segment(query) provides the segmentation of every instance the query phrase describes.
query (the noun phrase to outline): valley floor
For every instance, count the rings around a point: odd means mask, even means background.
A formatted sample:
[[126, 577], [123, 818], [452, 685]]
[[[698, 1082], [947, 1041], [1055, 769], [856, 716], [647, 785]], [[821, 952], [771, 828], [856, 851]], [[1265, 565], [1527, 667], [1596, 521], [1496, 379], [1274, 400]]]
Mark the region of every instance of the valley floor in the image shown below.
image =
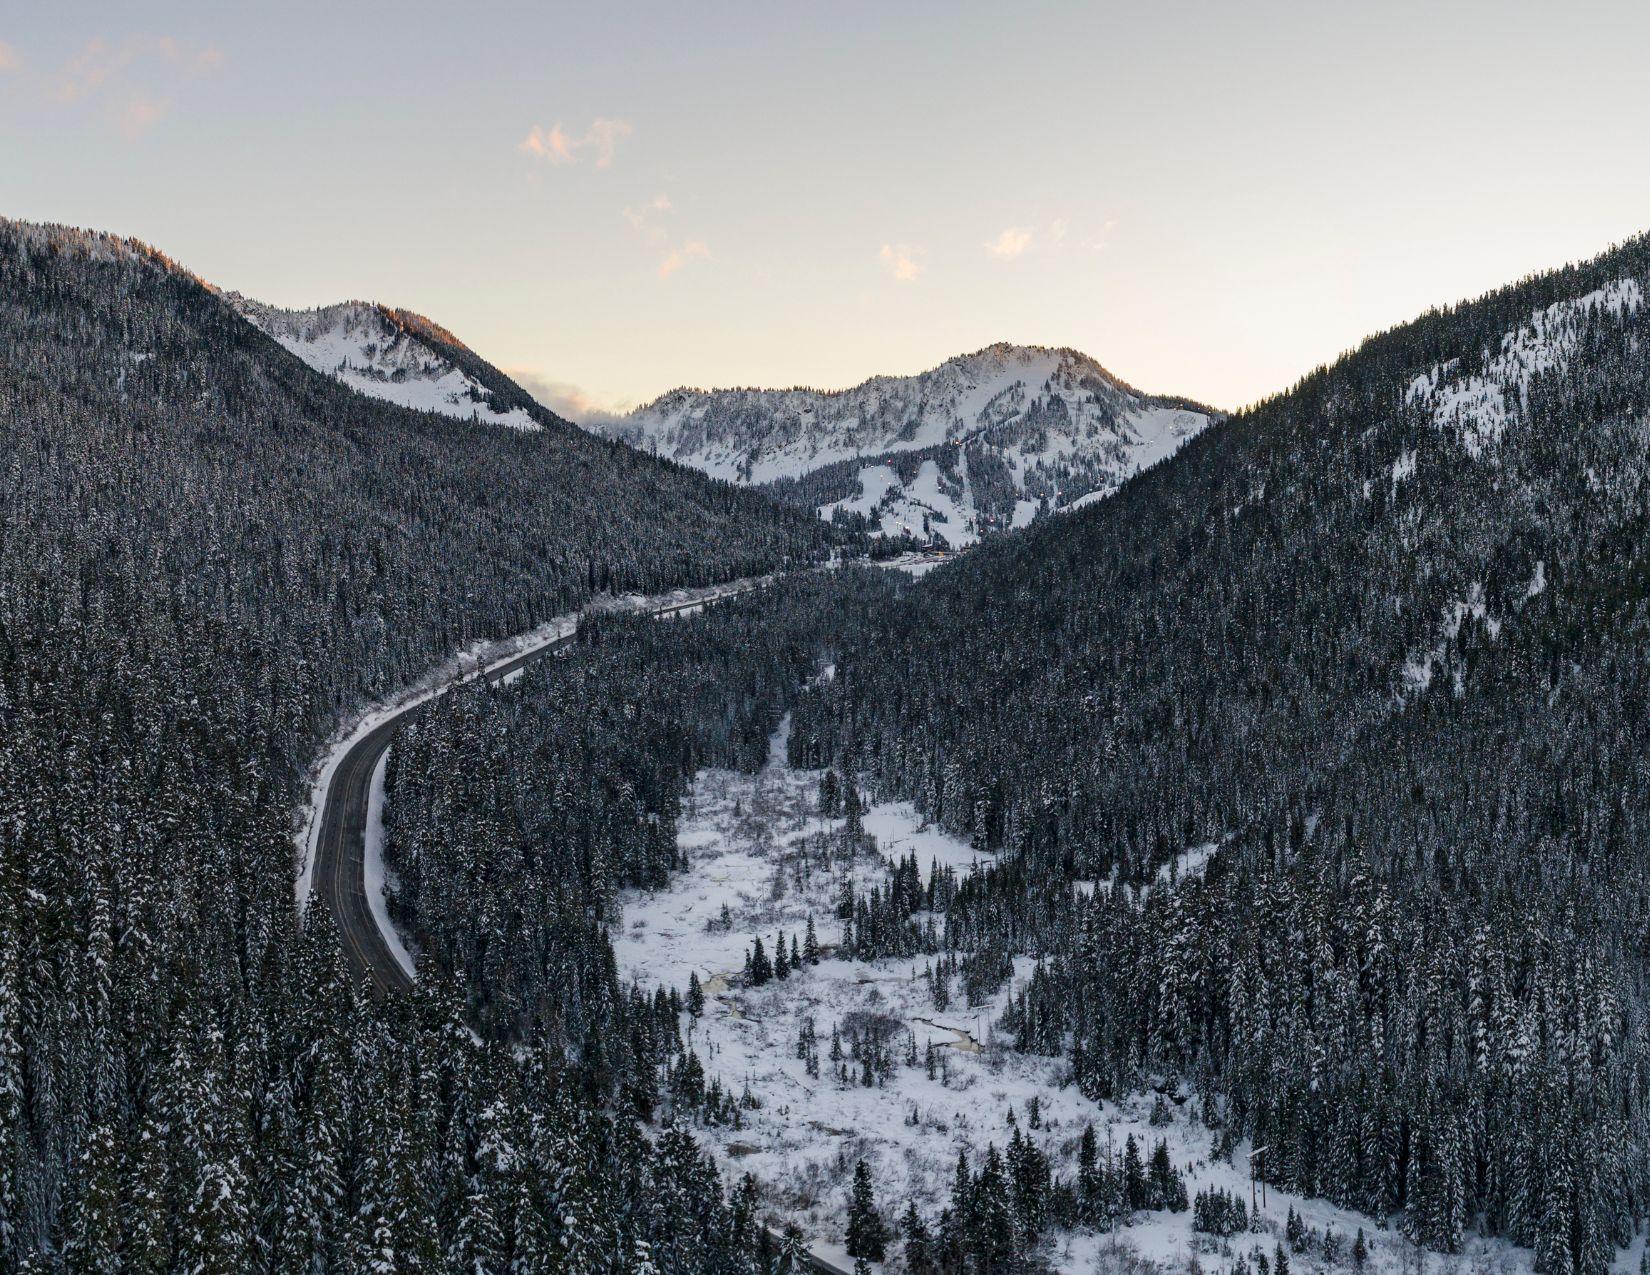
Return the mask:
[[[784, 762], [788, 721], [771, 741], [769, 765], [755, 776], [710, 769], [697, 776], [678, 834], [688, 865], [664, 892], [628, 894], [615, 946], [623, 978], [684, 990], [695, 973], [706, 990], [703, 1017], [683, 1023], [708, 1075], [735, 1096], [749, 1092], [740, 1125], [702, 1129], [733, 1175], [753, 1173], [773, 1218], [801, 1225], [817, 1253], [848, 1267], [841, 1246], [854, 1163], [864, 1158], [872, 1172], [878, 1204], [890, 1224], [911, 1198], [933, 1224], [946, 1200], [960, 1149], [976, 1164], [991, 1142], [1004, 1149], [1014, 1121], [1050, 1155], [1056, 1176], [1073, 1176], [1078, 1139], [1092, 1121], [1102, 1147], [1119, 1154], [1132, 1133], [1145, 1156], [1163, 1138], [1191, 1196], [1213, 1185], [1250, 1199], [1247, 1143], [1227, 1162], [1211, 1161], [1212, 1133], [1199, 1122], [1197, 1098], [1165, 1078], [1166, 1101], [1143, 1095], [1119, 1105], [1091, 1102], [1065, 1081], [1065, 1061], [1021, 1054], [993, 1030], [1013, 987], [1030, 975], [1032, 962], [1018, 960], [1013, 982], [988, 1003], [969, 1008], [959, 986], [945, 1011], [935, 1010], [924, 974], [926, 958], [868, 963], [836, 956], [842, 928], [834, 907], [845, 871], [862, 886], [885, 879], [884, 858], [914, 852], [926, 881], [935, 863], [966, 873], [976, 865], [968, 846], [929, 826], [905, 802], [871, 806], [863, 819], [879, 851], [843, 862], [838, 821], [818, 817], [819, 772], [791, 770]], [[1173, 1270], [1223, 1270], [1258, 1245], [1270, 1255], [1292, 1207], [1312, 1230], [1339, 1238], [1338, 1262], [1319, 1249], [1291, 1255], [1293, 1272], [1349, 1267], [1352, 1239], [1361, 1226], [1371, 1246], [1370, 1271], [1528, 1272], [1529, 1252], [1471, 1236], [1464, 1255], [1423, 1254], [1369, 1217], [1268, 1189], [1259, 1233], [1239, 1235], [1225, 1245], [1191, 1231], [1191, 1213], [1144, 1212], [1117, 1234], [1056, 1233], [1046, 1251], [1055, 1269], [1074, 1272], [1124, 1268], [1139, 1258]], [[875, 1023], [894, 1036], [896, 1064], [885, 1082], [866, 1087], [852, 1062], [845, 1082], [828, 1056], [834, 1029], [865, 1031]], [[823, 952], [820, 963], [754, 988], [742, 978], [745, 955], [757, 935], [771, 953], [776, 934], [801, 941], [811, 917]], [[810, 1021], [817, 1038], [817, 1076], [799, 1056], [798, 1039]], [[1032, 1130], [1029, 1100], [1040, 1099], [1040, 1127]], [[1637, 1252], [1622, 1255], [1618, 1268], [1636, 1270]], [[925, 1066], [929, 1043], [935, 1047], [934, 1075]]]

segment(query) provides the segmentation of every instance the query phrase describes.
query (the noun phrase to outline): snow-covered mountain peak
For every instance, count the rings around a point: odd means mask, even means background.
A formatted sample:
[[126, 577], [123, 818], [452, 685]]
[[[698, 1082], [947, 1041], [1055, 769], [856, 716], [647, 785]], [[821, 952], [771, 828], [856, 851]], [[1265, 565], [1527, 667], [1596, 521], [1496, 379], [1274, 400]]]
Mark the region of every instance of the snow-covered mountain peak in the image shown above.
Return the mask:
[[366, 395], [418, 410], [431, 411], [456, 418], [524, 430], [542, 428], [532, 411], [520, 403], [509, 404], [460, 363], [477, 361], [451, 333], [419, 315], [366, 302], [351, 301], [309, 310], [284, 310], [232, 293], [225, 296], [237, 312], [311, 367]]
[[799, 386], [782, 389], [739, 387], [709, 390], [687, 386], [677, 387], [634, 410], [627, 419], [638, 422], [682, 410], [703, 409], [705, 401], [714, 397], [736, 395], [782, 400], [799, 397], [824, 401], [843, 400], [879, 402], [889, 398], [902, 399], [911, 384], [935, 388], [970, 390], [985, 387], [1005, 388], [1015, 382], [1045, 382], [1063, 367], [1121, 387], [1096, 361], [1076, 350], [999, 342], [970, 353], [958, 355], [925, 372], [910, 376], [877, 374], [851, 387], [833, 389]]
[[961, 546], [993, 528], [1024, 524], [1040, 513], [1111, 492], [1136, 471], [1170, 454], [1209, 423], [1214, 414], [1193, 402], [1145, 396], [1109, 374], [1095, 359], [1075, 350], [999, 343], [951, 359], [916, 376], [877, 376], [849, 389], [675, 389], [620, 420], [596, 426], [601, 432], [734, 482], [777, 485], [825, 511], [864, 514], [889, 534], [904, 531]]

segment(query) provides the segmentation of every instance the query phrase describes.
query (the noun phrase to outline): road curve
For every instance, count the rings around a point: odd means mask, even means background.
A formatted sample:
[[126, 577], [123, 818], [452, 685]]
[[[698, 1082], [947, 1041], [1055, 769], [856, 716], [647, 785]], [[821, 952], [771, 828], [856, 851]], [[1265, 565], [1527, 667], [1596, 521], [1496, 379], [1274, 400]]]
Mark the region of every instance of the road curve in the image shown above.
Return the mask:
[[[322, 798], [312, 873], [312, 898], [318, 898], [334, 918], [352, 977], [377, 997], [411, 994], [413, 981], [393, 955], [370, 910], [365, 887], [365, 839], [371, 777], [401, 727], [431, 701], [425, 699], [404, 708], [357, 740], [339, 760]], [[575, 632], [487, 670], [483, 675], [493, 685], [574, 641]], [[731, 593], [652, 609], [655, 617], [699, 608], [737, 593]], [[849, 1275], [849, 1271], [810, 1253], [808, 1259], [815, 1275]], [[441, 695], [468, 679], [460, 677], [442, 689]], [[776, 1247], [783, 1239], [779, 1232], [768, 1230]]]
[[[400, 728], [430, 701], [426, 698], [399, 711], [356, 741], [340, 758], [321, 800], [312, 872], [312, 892], [333, 916], [351, 975], [375, 996], [411, 993], [413, 981], [393, 955], [370, 910], [365, 887], [365, 839], [369, 793], [374, 770]], [[485, 670], [484, 678], [494, 684], [573, 641], [573, 633]], [[723, 597], [738, 596], [732, 593], [654, 608], [650, 614], [661, 616], [698, 608]], [[461, 676], [441, 689], [442, 694], [469, 679]]]

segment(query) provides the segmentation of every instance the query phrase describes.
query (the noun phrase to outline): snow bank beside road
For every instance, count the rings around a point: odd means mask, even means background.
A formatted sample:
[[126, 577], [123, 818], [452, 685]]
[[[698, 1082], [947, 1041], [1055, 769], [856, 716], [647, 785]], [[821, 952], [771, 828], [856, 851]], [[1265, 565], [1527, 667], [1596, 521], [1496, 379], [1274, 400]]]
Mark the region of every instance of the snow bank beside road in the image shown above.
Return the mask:
[[392, 956], [410, 979], [416, 976], [414, 959], [389, 916], [385, 890], [387, 877], [383, 857], [383, 813], [387, 763], [390, 749], [386, 748], [379, 757], [370, 780], [366, 827], [364, 839], [364, 889], [372, 917]]

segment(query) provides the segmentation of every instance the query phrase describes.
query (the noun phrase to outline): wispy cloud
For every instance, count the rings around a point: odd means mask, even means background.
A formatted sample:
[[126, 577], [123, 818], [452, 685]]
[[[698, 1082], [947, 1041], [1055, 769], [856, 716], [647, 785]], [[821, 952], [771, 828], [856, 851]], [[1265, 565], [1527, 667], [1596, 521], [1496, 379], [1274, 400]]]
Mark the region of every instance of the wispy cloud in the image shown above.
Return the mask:
[[668, 197], [658, 193], [642, 206], [623, 208], [624, 218], [649, 247], [660, 253], [657, 275], [662, 282], [695, 260], [706, 259], [712, 255], [708, 246], [703, 240], [693, 239], [672, 244], [673, 237], [665, 219], [674, 207]]
[[117, 124], [121, 132], [129, 138], [136, 138], [149, 131], [170, 113], [172, 103], [169, 98], [158, 98], [142, 92], [132, 94], [120, 111]]
[[695, 240], [669, 250], [659, 266], [658, 277], [662, 280], [666, 279], [693, 260], [710, 257], [710, 250], [704, 242]]
[[908, 246], [883, 243], [878, 256], [897, 282], [911, 282], [917, 279], [922, 270], [922, 266], [916, 259], [916, 252]]
[[183, 82], [216, 70], [224, 60], [221, 49], [162, 36], [134, 38], [116, 42], [98, 37], [87, 41], [75, 55], [53, 69], [24, 64], [24, 57], [14, 46], [0, 41], [0, 74], [16, 75], [21, 100], [48, 112], [93, 108], [119, 133], [134, 139], [148, 132], [171, 112], [174, 92]]
[[1089, 251], [1101, 251], [1117, 222], [1109, 218], [1097, 227], [1092, 225], [1073, 227], [1068, 217], [1058, 217], [1044, 224], [1010, 226], [982, 245], [987, 254], [1001, 260], [1014, 260], [1028, 255], [1041, 256], [1061, 253], [1069, 247]]
[[575, 384], [554, 380], [536, 369], [524, 368], [509, 368], [504, 371], [539, 402], [562, 417], [584, 426], [593, 426], [620, 419], [629, 409], [629, 403], [604, 403], [588, 394]]
[[1016, 258], [1023, 254], [1032, 242], [1032, 231], [1014, 226], [1002, 231], [995, 240], [989, 242], [984, 246], [991, 255], [1004, 259]]
[[632, 126], [622, 119], [597, 117], [583, 133], [571, 134], [559, 121], [548, 129], [535, 123], [518, 148], [524, 153], [552, 164], [574, 164], [590, 160], [598, 169], [611, 166], [618, 142], [632, 134]]
[[657, 214], [671, 211], [672, 203], [664, 194], [656, 194], [641, 207], [626, 207], [623, 211], [623, 215], [629, 224], [638, 231], [663, 237], [663, 230], [657, 223]]
[[554, 162], [572, 162], [574, 158], [573, 141], [558, 123], [547, 131], [535, 124], [519, 147], [523, 152]]
[[215, 70], [223, 61], [222, 52], [214, 47], [196, 45], [169, 37], [131, 39], [115, 44], [98, 37], [89, 41], [78, 54], [59, 71], [55, 78], [53, 93], [59, 103], [70, 104], [93, 97], [106, 90], [118, 89], [128, 69], [144, 63], [169, 67], [189, 75]]

